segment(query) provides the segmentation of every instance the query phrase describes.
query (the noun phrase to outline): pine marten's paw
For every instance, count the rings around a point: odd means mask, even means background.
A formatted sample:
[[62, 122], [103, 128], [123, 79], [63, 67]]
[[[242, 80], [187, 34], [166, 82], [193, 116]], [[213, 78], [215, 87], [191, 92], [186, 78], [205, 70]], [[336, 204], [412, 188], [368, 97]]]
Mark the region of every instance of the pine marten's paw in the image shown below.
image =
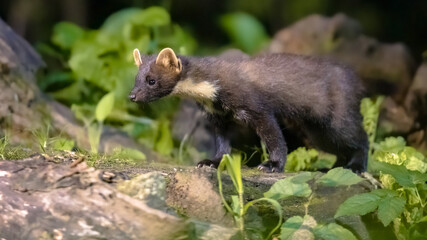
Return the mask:
[[261, 171], [269, 173], [277, 172], [278, 173], [282, 173], [283, 171], [283, 164], [282, 164], [279, 162], [268, 161], [263, 163], [259, 165], [258, 164], [258, 169]]
[[213, 168], [218, 168], [220, 161], [211, 160], [207, 159], [201, 161], [197, 164], [197, 168], [202, 168], [203, 166], [207, 166]]

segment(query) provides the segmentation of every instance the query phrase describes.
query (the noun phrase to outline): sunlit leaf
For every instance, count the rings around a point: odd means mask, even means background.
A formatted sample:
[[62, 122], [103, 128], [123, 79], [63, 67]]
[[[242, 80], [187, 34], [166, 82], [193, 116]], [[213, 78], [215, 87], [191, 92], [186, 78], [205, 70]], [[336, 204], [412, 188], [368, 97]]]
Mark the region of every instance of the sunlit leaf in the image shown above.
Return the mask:
[[286, 220], [286, 222], [282, 224], [280, 232], [281, 240], [291, 240], [292, 238], [293, 233], [299, 229], [302, 226], [303, 222], [303, 218], [299, 216], [294, 216]]
[[404, 198], [397, 196], [389, 196], [385, 198], [379, 203], [378, 210], [378, 217], [383, 224], [384, 226], [388, 226], [393, 220], [401, 215], [404, 209], [405, 205], [406, 202]]
[[277, 200], [285, 198], [292, 196], [307, 197], [313, 192], [310, 187], [306, 182], [310, 180], [314, 177], [314, 174], [309, 172], [305, 172], [294, 176], [285, 178], [280, 180], [273, 184], [269, 191], [263, 194], [265, 197], [270, 198]]
[[159, 123], [159, 135], [156, 141], [155, 148], [156, 151], [160, 153], [165, 155], [169, 155], [172, 152], [173, 148], [173, 140], [171, 134], [169, 122], [168, 120], [160, 120]]
[[287, 161], [285, 166], [285, 170], [289, 172], [297, 172], [303, 170], [309, 170], [311, 167], [311, 163], [312, 163], [317, 160], [318, 156], [318, 152], [314, 149], [308, 149], [308, 150], [304, 147], [300, 147], [288, 154]]
[[335, 187], [333, 186], [351, 185], [356, 184], [364, 180], [363, 178], [359, 177], [359, 176], [348, 169], [344, 169], [342, 167], [336, 168], [335, 168], [331, 170], [316, 181], [318, 183], [327, 186]]
[[355, 195], [349, 198], [344, 202], [340, 205], [335, 215], [335, 218], [342, 216], [351, 215], [364, 215], [377, 209], [379, 201], [380, 201], [381, 197], [375, 194], [371, 193], [365, 193], [361, 194]]
[[334, 223], [329, 223], [331, 224], [323, 225], [319, 225], [314, 228], [313, 231], [316, 237], [316, 239], [331, 240], [344, 240], [342, 239], [349, 240], [357, 240], [357, 239], [352, 232], [338, 224]]
[[427, 174], [424, 174], [418, 171], [414, 171], [408, 170], [405, 166], [399, 165], [388, 164], [388, 163], [376, 161], [372, 161], [372, 166], [376, 169], [380, 171], [385, 174], [389, 174], [394, 177], [399, 184], [404, 187], [414, 187], [418, 184], [426, 183], [427, 179]]
[[386, 226], [394, 219], [400, 216], [403, 211], [406, 201], [405, 199], [401, 197], [394, 191], [386, 189], [378, 189], [369, 193], [359, 194], [351, 197], [339, 206], [337, 213], [335, 214], [335, 218], [342, 216], [351, 215], [364, 215], [370, 212], [375, 211], [378, 207], [378, 217], [385, 226]]
[[110, 92], [102, 97], [98, 104], [97, 103], [95, 114], [96, 120], [99, 122], [103, 122], [111, 112], [113, 110], [115, 98], [115, 94], [114, 92]]

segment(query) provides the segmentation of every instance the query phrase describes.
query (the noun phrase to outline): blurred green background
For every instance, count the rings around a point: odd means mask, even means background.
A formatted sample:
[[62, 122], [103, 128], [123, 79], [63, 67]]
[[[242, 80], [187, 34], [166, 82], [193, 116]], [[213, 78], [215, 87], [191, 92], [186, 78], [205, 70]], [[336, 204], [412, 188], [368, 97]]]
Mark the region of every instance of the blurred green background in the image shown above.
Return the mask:
[[230, 12], [241, 11], [251, 14], [261, 22], [270, 36], [280, 29], [310, 14], [317, 13], [324, 15], [331, 16], [338, 12], [343, 12], [359, 21], [368, 35], [373, 36], [384, 42], [403, 42], [408, 45], [417, 60], [421, 59], [421, 53], [427, 49], [427, 1], [421, 0], [406, 1], [402, 0], [309, 0], [201, 0], [106, 0], [102, 1], [92, 0], [1, 0], [0, 5], [0, 16], [19, 33], [32, 43], [49, 40], [54, 24], [60, 21], [70, 21], [86, 28], [99, 28], [106, 18], [114, 12], [124, 8], [133, 7], [145, 8], [153, 5], [162, 6], [171, 14], [171, 19], [191, 32], [198, 41], [201, 47], [211, 46], [216, 47], [226, 44], [229, 40], [226, 34], [221, 28], [219, 22], [220, 16]]

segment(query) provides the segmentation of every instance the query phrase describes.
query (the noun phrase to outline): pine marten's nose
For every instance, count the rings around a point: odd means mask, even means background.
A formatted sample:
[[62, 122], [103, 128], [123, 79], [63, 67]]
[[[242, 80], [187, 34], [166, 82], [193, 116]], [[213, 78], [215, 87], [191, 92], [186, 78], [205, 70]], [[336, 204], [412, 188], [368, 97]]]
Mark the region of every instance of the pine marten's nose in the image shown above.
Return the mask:
[[136, 95], [135, 94], [131, 94], [130, 96], [129, 94], [129, 99], [134, 102], [136, 101]]

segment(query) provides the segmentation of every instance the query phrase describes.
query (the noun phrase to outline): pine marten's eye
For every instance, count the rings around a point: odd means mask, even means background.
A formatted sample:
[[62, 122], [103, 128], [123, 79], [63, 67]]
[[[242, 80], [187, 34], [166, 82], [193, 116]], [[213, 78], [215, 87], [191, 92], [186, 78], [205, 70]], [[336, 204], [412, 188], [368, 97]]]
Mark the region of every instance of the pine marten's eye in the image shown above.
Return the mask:
[[146, 82], [147, 81], [149, 85], [154, 85], [156, 81], [153, 79], [151, 79], [148, 75], [146, 78]]

